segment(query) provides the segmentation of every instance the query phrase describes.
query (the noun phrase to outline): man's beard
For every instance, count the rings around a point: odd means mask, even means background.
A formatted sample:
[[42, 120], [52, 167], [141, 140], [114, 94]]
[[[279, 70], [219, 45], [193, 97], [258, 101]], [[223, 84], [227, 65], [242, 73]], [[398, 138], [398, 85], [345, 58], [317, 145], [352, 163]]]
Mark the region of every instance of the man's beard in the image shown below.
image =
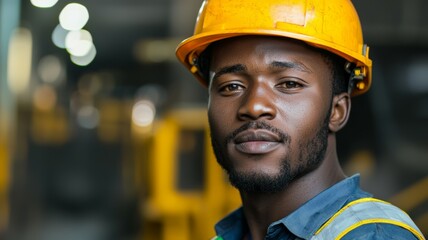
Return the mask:
[[[316, 169], [323, 161], [327, 147], [327, 141], [329, 129], [328, 127], [330, 114], [329, 110], [327, 115], [320, 127], [314, 138], [311, 138], [307, 141], [298, 143], [298, 148], [293, 150], [298, 151], [298, 158], [294, 167], [291, 166], [292, 158], [292, 148], [281, 158], [279, 173], [273, 176], [259, 172], [241, 172], [236, 170], [229, 158], [226, 151], [228, 143], [240, 132], [250, 129], [264, 129], [273, 132], [281, 137], [286, 146], [290, 148], [292, 140], [289, 135], [279, 129], [275, 128], [267, 123], [262, 121], [258, 121], [248, 122], [227, 136], [225, 140], [221, 142], [211, 134], [211, 140], [213, 148], [217, 161], [226, 172], [232, 185], [241, 191], [249, 193], [257, 193], [270, 194], [277, 193], [286, 189], [292, 181]], [[210, 122], [211, 130], [213, 125]]]

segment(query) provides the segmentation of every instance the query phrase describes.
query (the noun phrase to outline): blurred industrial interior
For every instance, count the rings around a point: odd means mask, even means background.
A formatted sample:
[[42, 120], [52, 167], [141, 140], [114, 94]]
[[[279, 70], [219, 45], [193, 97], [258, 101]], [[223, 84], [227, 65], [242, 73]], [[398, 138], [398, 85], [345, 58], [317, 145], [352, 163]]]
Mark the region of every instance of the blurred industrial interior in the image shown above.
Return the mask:
[[[148, 240], [207, 239], [214, 234], [212, 226], [221, 217], [239, 205], [239, 198], [235, 190], [229, 186], [211, 153], [207, 130], [205, 111], [207, 93], [175, 59], [174, 51], [177, 44], [191, 34], [201, 0], [76, 0], [72, 6], [86, 9], [86, 19], [77, 38], [82, 45], [72, 45], [65, 48], [67, 30], [59, 27], [60, 16], [72, 1], [52, 1], [53, 7], [37, 7], [38, 0], [0, 0], [0, 239], [17, 240], [77, 240], [141, 239]], [[339, 156], [348, 174], [361, 173], [363, 188], [386, 200], [393, 202], [408, 212], [427, 236], [428, 228], [428, 19], [424, 17], [428, 2], [424, 0], [354, 0], [374, 64], [373, 86], [368, 94], [353, 99], [351, 120], [338, 137]]]

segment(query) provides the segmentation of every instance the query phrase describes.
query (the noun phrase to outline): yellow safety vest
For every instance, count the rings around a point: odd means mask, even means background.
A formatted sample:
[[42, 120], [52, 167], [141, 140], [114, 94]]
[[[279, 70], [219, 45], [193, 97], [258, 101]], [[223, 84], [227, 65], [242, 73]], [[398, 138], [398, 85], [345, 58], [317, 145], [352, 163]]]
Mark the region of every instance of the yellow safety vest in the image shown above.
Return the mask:
[[363, 198], [351, 202], [346, 205], [328, 220], [315, 234], [310, 240], [319, 240], [332, 239], [339, 240], [348, 233], [358, 227], [363, 225], [377, 223], [390, 224], [398, 226], [408, 230], [420, 240], [425, 240], [424, 236], [408, 215], [403, 211], [397, 207], [387, 202], [373, 198]]
[[[339, 240], [351, 231], [363, 225], [377, 223], [390, 224], [398, 226], [408, 230], [420, 240], [425, 240], [424, 236], [408, 215], [403, 211], [397, 207], [387, 202], [373, 198], [363, 198], [351, 202], [346, 205], [335, 214], [325, 223], [324, 223], [311, 239], [312, 240], [323, 240], [330, 239]], [[223, 240], [223, 237], [216, 236], [210, 240]]]

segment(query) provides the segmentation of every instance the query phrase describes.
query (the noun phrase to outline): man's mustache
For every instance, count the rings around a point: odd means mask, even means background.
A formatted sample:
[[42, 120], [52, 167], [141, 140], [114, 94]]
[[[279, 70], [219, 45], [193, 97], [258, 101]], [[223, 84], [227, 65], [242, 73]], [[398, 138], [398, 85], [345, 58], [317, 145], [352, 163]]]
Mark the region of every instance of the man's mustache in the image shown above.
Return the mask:
[[251, 121], [244, 124], [243, 125], [226, 136], [226, 143], [228, 143], [232, 142], [235, 137], [242, 132], [251, 129], [261, 129], [266, 130], [271, 132], [279, 137], [280, 141], [285, 142], [285, 143], [290, 141], [290, 136], [286, 133], [280, 129], [276, 128], [264, 121]]

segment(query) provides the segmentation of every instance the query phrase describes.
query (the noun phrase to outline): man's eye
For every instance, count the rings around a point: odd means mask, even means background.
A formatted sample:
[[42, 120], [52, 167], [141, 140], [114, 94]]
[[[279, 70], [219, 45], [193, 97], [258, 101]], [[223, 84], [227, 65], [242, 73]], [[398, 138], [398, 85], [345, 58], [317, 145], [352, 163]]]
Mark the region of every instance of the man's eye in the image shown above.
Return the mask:
[[303, 85], [295, 81], [286, 81], [282, 83], [281, 82], [281, 86], [284, 88], [288, 89], [299, 88], [303, 86]]
[[229, 84], [225, 86], [220, 89], [221, 92], [232, 92], [237, 91], [243, 88], [242, 87], [242, 86], [238, 84]]

